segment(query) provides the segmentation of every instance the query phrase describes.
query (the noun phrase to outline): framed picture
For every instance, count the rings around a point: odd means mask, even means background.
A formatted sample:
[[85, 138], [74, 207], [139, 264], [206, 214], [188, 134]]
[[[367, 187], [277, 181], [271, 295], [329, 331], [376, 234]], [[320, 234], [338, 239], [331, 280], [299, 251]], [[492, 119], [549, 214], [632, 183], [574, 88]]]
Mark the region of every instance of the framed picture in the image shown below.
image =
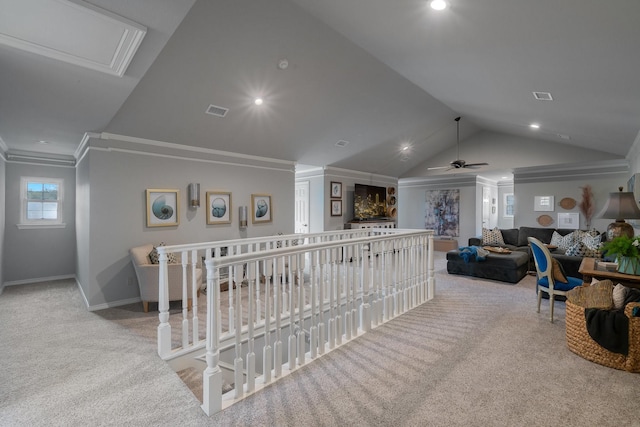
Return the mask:
[[331, 198], [342, 198], [342, 183], [340, 182], [336, 182], [332, 181], [331, 184], [330, 190], [331, 194], [330, 193]]
[[146, 207], [147, 227], [177, 226], [179, 223], [179, 190], [175, 189], [146, 189]]
[[558, 213], [558, 228], [575, 229], [579, 229], [579, 213]]
[[253, 224], [260, 223], [266, 223], [272, 221], [273, 212], [272, 210], [271, 195], [263, 194], [252, 194], [251, 197], [252, 221]]
[[331, 216], [342, 216], [342, 200], [332, 200], [330, 201], [331, 205]]
[[534, 211], [554, 211], [554, 196], [534, 196]]
[[231, 215], [231, 211], [232, 207], [231, 202], [231, 192], [206, 191], [206, 201], [207, 211], [206, 218], [207, 224], [230, 224], [232, 220]]

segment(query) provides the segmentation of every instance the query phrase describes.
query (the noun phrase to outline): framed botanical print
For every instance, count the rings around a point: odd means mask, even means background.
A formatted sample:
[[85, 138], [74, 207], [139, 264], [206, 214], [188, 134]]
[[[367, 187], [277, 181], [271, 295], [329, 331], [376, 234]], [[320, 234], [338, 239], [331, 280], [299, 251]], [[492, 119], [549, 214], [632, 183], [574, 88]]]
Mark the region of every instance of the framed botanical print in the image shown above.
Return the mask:
[[232, 221], [231, 212], [232, 208], [231, 201], [231, 192], [206, 191], [207, 220], [207, 224], [230, 224]]
[[342, 183], [340, 182], [336, 182], [332, 181], [331, 183], [330, 190], [330, 197], [333, 198], [342, 198]]
[[175, 189], [146, 189], [146, 211], [147, 227], [177, 226], [179, 223], [179, 190]]
[[273, 213], [272, 208], [271, 195], [263, 194], [252, 194], [251, 196], [252, 224], [261, 223], [267, 223], [272, 221]]
[[342, 216], [342, 200], [332, 200], [330, 201], [331, 205], [331, 216]]

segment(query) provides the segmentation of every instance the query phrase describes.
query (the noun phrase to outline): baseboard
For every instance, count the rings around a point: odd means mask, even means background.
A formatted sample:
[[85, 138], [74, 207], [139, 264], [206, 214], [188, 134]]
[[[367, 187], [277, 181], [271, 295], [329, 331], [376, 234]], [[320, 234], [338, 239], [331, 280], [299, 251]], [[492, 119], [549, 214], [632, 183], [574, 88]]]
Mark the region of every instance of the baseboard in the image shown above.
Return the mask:
[[76, 277], [74, 273], [69, 275], [52, 276], [37, 278], [21, 280], [4, 282], [3, 288], [6, 286], [12, 286], [28, 284], [44, 282], [51, 281], [63, 280], [68, 279], [75, 279]]
[[[135, 297], [127, 299], [115, 301], [107, 303], [90, 306], [85, 297], [85, 302], [89, 311], [96, 311], [126, 305], [141, 302], [141, 297]], [[84, 298], [84, 293], [83, 296]]]
[[141, 297], [136, 297], [102, 304], [94, 305], [90, 305], [82, 287], [78, 280], [76, 278], [76, 283], [81, 296], [87, 310], [91, 312], [120, 306], [134, 303], [141, 302]]

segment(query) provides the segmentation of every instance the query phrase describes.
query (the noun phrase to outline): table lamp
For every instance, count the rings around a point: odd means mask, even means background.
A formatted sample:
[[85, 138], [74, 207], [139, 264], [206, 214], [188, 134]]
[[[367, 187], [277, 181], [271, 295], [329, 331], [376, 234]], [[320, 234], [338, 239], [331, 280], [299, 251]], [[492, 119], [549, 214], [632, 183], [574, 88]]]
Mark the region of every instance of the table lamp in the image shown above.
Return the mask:
[[615, 237], [622, 236], [634, 237], [634, 230], [632, 226], [624, 221], [627, 219], [640, 219], [640, 210], [634, 198], [634, 192], [622, 192], [623, 187], [619, 187], [619, 192], [611, 192], [604, 208], [597, 217], [608, 219], [615, 219], [615, 222], [611, 223], [607, 228], [607, 240], [610, 241]]

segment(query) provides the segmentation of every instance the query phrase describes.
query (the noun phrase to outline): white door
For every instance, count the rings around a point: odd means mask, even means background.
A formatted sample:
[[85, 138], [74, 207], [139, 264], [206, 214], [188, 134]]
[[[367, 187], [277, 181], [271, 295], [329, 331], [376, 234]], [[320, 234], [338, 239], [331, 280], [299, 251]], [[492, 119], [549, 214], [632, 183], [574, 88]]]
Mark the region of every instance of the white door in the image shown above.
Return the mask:
[[309, 181], [301, 181], [295, 183], [295, 233], [309, 233]]
[[490, 219], [490, 198], [491, 196], [489, 187], [483, 186], [482, 189], [482, 228], [491, 228]]

